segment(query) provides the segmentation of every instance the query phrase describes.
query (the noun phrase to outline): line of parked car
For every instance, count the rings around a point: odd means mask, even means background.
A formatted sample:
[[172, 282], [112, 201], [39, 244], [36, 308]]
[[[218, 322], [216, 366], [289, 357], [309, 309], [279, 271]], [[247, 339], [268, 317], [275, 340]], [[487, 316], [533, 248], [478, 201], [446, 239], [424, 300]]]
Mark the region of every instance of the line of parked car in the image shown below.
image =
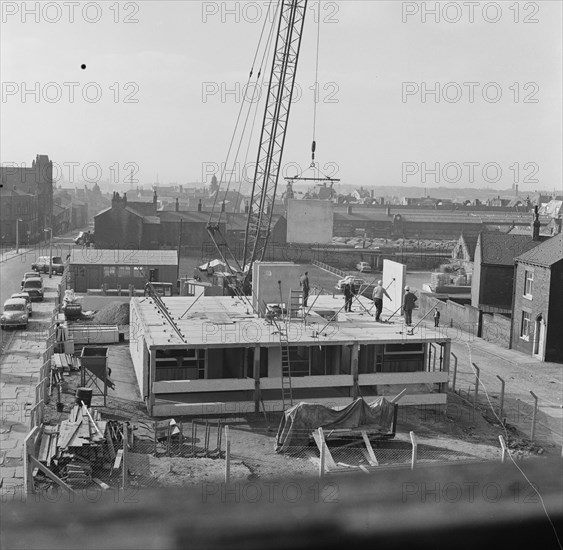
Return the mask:
[[[50, 260], [49, 256], [40, 256], [31, 266], [33, 271], [25, 272], [20, 285], [20, 292], [11, 295], [9, 299], [5, 301], [0, 319], [0, 326], [2, 330], [9, 327], [22, 328], [27, 329], [29, 319], [32, 315], [32, 301], [43, 301], [44, 297], [44, 286], [41, 272], [48, 273]], [[52, 257], [51, 262], [52, 274], [62, 274], [64, 270], [64, 263], [60, 257]]]

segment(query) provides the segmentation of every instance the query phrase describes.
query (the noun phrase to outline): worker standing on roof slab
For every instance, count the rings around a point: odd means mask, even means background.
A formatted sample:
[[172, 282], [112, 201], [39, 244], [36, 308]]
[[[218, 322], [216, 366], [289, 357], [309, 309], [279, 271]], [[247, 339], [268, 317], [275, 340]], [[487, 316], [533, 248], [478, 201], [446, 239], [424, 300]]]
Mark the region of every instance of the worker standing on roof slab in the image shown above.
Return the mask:
[[302, 290], [303, 294], [303, 307], [307, 307], [307, 303], [310, 290], [309, 278], [308, 277], [308, 273], [307, 271], [301, 276], [300, 281], [300, 286]]
[[346, 278], [344, 283], [343, 290], [345, 300], [345, 304], [344, 311], [347, 312], [352, 312], [353, 291], [352, 282], [350, 278]]
[[405, 292], [403, 298], [403, 302], [402, 306], [405, 319], [406, 326], [412, 326], [412, 310], [414, 309], [417, 298], [413, 292], [411, 292], [409, 286], [405, 286]]
[[372, 297], [376, 308], [375, 319], [376, 322], [379, 322], [383, 306], [383, 296], [385, 296], [392, 301], [392, 299], [382, 285], [382, 281], [378, 280], [373, 292]]

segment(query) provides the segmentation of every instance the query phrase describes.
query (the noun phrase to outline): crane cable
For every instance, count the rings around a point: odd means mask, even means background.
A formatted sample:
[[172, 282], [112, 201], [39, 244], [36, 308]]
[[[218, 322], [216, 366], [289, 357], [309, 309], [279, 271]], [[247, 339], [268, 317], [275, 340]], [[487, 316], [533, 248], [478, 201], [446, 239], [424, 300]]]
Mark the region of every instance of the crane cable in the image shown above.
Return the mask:
[[[215, 211], [220, 188], [224, 178], [227, 162], [230, 156], [241, 117], [246, 102], [245, 97], [241, 104], [234, 129], [231, 138], [227, 154], [226, 161], [222, 169], [219, 184], [219, 188], [214, 198], [212, 209], [209, 217], [208, 224], [211, 224]], [[259, 40], [255, 52], [254, 57], [246, 86], [246, 90], [247, 90], [254, 72], [255, 67], [263, 37], [266, 24], [268, 20], [268, 16], [272, 3], [271, 1], [268, 7], [268, 12], [264, 20]], [[241, 137], [241, 141], [247, 124], [250, 108], [248, 113], [247, 113]], [[229, 189], [233, 172], [231, 170], [225, 196]], [[220, 222], [222, 211], [220, 211], [217, 220], [217, 224]], [[266, 52], [271, 36], [271, 30], [265, 50]], [[257, 79], [259, 79], [262, 71], [260, 67]], [[240, 149], [240, 141], [237, 151], [237, 156]], [[279, 4], [280, 0], [278, 0], [278, 8]]]
[[321, 4], [320, 0], [318, 2], [318, 7], [317, 36], [316, 49], [315, 72], [315, 80], [313, 98], [314, 107], [313, 116], [313, 133], [311, 149], [312, 159], [310, 168], [315, 168], [316, 135], [316, 129], [317, 109], [319, 86], [318, 81], [319, 63], [320, 41]]

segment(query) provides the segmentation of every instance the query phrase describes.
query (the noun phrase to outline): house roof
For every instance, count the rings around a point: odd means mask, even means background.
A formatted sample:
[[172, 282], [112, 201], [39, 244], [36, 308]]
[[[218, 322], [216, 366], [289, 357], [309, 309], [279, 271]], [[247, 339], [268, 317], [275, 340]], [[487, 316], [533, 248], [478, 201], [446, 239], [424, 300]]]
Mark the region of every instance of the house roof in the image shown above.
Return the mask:
[[181, 219], [183, 222], [202, 223], [206, 223], [209, 221], [210, 213], [208, 212], [192, 211], [172, 211], [168, 210], [166, 211], [159, 211], [158, 215], [162, 223], [163, 222], [175, 222], [179, 223]]
[[473, 260], [476, 246], [477, 245], [478, 235], [469, 235], [461, 233], [463, 234], [460, 237], [464, 242], [468, 250], [471, 260]]
[[563, 234], [561, 233], [544, 241], [536, 247], [522, 254], [516, 258], [516, 262], [524, 262], [547, 267], [551, 266], [563, 260]]
[[508, 266], [513, 265], [516, 257], [539, 245], [539, 241], [532, 240], [531, 235], [521, 235], [506, 233], [489, 233], [483, 232], [479, 234], [481, 250], [481, 264], [504, 265]]
[[176, 266], [178, 263], [177, 251], [173, 250], [140, 250], [134, 249], [130, 250], [126, 249], [72, 249], [69, 261], [70, 265], [89, 265], [93, 264], [104, 265], [120, 265], [124, 266], [129, 265], [153, 265], [157, 266], [170, 265]]

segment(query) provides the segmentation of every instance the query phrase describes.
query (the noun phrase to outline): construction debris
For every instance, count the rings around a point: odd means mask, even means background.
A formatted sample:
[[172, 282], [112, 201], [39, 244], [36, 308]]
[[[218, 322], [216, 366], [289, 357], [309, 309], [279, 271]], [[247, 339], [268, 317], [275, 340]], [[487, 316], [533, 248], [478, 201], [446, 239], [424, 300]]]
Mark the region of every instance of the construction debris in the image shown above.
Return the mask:
[[[122, 423], [113, 420], [103, 421], [98, 410], [86, 407], [83, 403], [74, 406], [70, 412], [68, 418], [53, 426], [43, 426], [36, 459], [54, 472], [53, 473], [71, 487], [84, 487], [94, 482], [104, 489], [110, 486], [100, 479], [100, 472], [94, 479], [92, 471], [101, 472], [108, 469], [108, 476], [111, 475], [111, 468], [115, 469], [120, 467], [123, 454], [123, 436]], [[46, 474], [37, 470], [37, 476]]]

